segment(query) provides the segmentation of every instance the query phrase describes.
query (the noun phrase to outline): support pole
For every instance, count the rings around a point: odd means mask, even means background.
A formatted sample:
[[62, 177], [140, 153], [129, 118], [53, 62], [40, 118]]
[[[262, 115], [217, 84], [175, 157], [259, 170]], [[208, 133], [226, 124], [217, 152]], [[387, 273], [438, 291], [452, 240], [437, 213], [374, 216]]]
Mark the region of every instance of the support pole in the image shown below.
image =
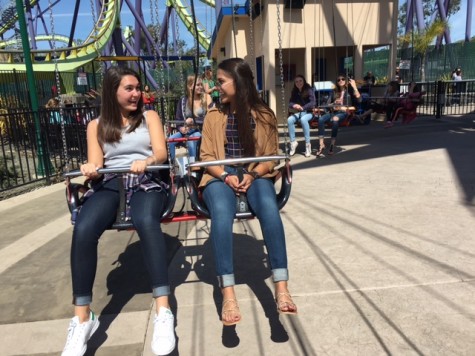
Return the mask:
[[36, 86], [34, 78], [31, 54], [26, 24], [24, 9], [22, 0], [16, 0], [16, 5], [22, 43], [25, 59], [24, 59], [26, 71], [28, 86], [32, 90], [29, 90], [32, 111], [34, 116], [35, 134], [37, 145], [37, 153], [38, 163], [36, 172], [38, 176], [46, 176], [47, 181], [49, 184], [49, 176], [51, 164], [49, 160], [45, 155], [44, 146], [41, 135], [41, 129], [38, 110], [38, 100], [36, 91], [34, 89]]

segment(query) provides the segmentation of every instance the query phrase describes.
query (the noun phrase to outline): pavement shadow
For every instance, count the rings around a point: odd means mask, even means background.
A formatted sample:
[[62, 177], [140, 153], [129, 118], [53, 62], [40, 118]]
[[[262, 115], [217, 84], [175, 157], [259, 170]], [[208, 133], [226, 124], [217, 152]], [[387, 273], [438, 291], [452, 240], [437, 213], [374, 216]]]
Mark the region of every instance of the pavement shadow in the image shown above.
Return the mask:
[[[112, 270], [107, 277], [107, 284], [108, 294], [112, 296], [109, 301], [99, 313], [100, 326], [88, 342], [87, 356], [95, 355], [96, 351], [101, 347], [108, 338], [107, 331], [109, 327], [125, 307], [135, 295], [140, 294], [151, 293], [150, 281], [148, 272], [144, 263], [143, 258], [140, 241], [137, 241], [127, 246], [124, 252], [120, 254], [114, 264], [118, 266]], [[175, 237], [163, 234], [167, 245], [167, 261], [169, 265], [182, 245], [180, 241]], [[176, 316], [176, 299], [172, 290], [169, 302], [173, 312]], [[174, 287], [178, 286], [175, 280]]]
[[[250, 236], [243, 234], [234, 234], [234, 260], [236, 284], [247, 284], [258, 300], [268, 320], [271, 334], [271, 340], [275, 342], [285, 342], [289, 340], [289, 336], [283, 325], [280, 321], [274, 300], [273, 292], [264, 281], [271, 276], [271, 272], [268, 266], [267, 259], [267, 255], [264, 250], [264, 241], [256, 239]], [[209, 238], [201, 247], [201, 258], [197, 260], [193, 267], [196, 274], [200, 280], [213, 286], [213, 299], [215, 304], [217, 317], [216, 323], [220, 320], [222, 304], [222, 296], [215, 273], [215, 266], [212, 246]], [[240, 342], [238, 331], [238, 326], [223, 326], [222, 335], [222, 342], [223, 346], [231, 348], [238, 346]]]

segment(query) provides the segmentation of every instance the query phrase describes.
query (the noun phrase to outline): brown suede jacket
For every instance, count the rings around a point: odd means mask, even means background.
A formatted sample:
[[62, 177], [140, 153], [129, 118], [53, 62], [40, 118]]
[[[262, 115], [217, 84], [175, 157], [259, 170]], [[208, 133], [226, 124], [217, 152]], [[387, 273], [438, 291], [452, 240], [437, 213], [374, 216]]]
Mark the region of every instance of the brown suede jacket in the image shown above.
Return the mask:
[[[226, 135], [227, 114], [223, 113], [216, 108], [209, 110], [205, 118], [202, 133], [200, 152], [200, 161], [212, 161], [225, 159], [225, 146], [227, 142]], [[255, 119], [258, 114], [260, 119], [255, 120], [256, 124], [254, 132], [256, 143], [256, 157], [274, 155], [278, 155], [278, 134], [275, 116], [269, 113], [257, 113], [253, 111], [252, 114]], [[269, 162], [252, 163], [245, 168], [249, 171], [258, 165], [266, 165], [269, 172], [262, 177], [274, 177], [278, 172], [273, 169], [279, 163], [275, 161], [267, 161]], [[211, 179], [215, 178], [205, 171], [200, 183], [200, 187], [204, 187]]]

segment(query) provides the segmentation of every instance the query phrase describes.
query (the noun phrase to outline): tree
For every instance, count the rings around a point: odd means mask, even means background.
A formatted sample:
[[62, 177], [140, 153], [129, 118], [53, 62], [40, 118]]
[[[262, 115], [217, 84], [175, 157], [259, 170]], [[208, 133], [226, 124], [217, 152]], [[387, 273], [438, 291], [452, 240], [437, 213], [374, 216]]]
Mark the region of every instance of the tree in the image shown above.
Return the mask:
[[443, 34], [446, 29], [448, 25], [445, 21], [437, 20], [430, 24], [423, 32], [410, 32], [403, 36], [399, 37], [399, 43], [403, 45], [412, 45], [414, 51], [420, 56], [421, 60], [420, 73], [421, 81], [425, 81], [425, 67], [426, 57], [427, 51], [430, 45], [434, 42], [435, 38]]
[[[440, 19], [437, 8], [437, 1], [429, 0], [422, 0], [423, 6], [423, 13], [425, 21], [425, 27], [429, 26], [434, 14], [437, 14], [435, 20]], [[406, 25], [407, 21], [407, 0], [404, 0], [399, 7], [398, 22], [398, 35], [404, 35]], [[460, 11], [461, 0], [450, 0], [449, 7], [447, 13], [447, 20], [449, 20], [450, 16]]]

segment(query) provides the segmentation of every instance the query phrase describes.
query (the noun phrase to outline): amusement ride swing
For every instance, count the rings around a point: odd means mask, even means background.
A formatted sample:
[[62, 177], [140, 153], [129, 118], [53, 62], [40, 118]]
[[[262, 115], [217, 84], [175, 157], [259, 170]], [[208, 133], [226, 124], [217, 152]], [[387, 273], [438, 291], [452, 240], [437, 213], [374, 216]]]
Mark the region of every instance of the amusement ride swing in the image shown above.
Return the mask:
[[[186, 165], [186, 173], [177, 175], [177, 166], [170, 160], [170, 154], [168, 149], [168, 164], [153, 165], [147, 167], [146, 172], [159, 172], [161, 178], [168, 184], [167, 195], [167, 203], [161, 216], [164, 223], [188, 221], [211, 218], [197, 186], [198, 182], [193, 173], [211, 166], [222, 165], [236, 166], [240, 179], [244, 173], [244, 166], [251, 163], [285, 160], [285, 164], [277, 168], [278, 173], [274, 178], [274, 182], [281, 181], [279, 192], [276, 192], [276, 199], [279, 210], [283, 208], [290, 197], [292, 178], [292, 170], [290, 164], [290, 159], [288, 155], [277, 155], [231, 159], [202, 162], [197, 161]], [[84, 201], [84, 193], [90, 189], [90, 181], [86, 180], [84, 184], [72, 183], [71, 178], [83, 175], [79, 170], [69, 172], [69, 161], [66, 138], [64, 132], [64, 121], [61, 114], [61, 124], [65, 164], [66, 194], [67, 203], [71, 214], [71, 221], [73, 225], [80, 207]], [[126, 191], [123, 185], [119, 183], [120, 201], [115, 221], [108, 230], [127, 230], [134, 229], [133, 222], [126, 217]], [[237, 198], [237, 206], [236, 219], [249, 219], [255, 217], [248, 205], [244, 194], [240, 194]], [[280, 20], [279, 0], [276, 2], [278, 19], [280, 72], [282, 100], [285, 103], [285, 95], [282, 56], [282, 48]], [[184, 211], [184, 206], [178, 211], [174, 211], [177, 194], [180, 189], [186, 190], [192, 206], [193, 211]], [[101, 168], [97, 171], [101, 174], [112, 173], [120, 175], [129, 172], [130, 167], [121, 167], [117, 168]], [[160, 74], [163, 80], [164, 65], [162, 55], [159, 60], [158, 55], [154, 49], [155, 63], [160, 62]], [[168, 113], [167, 107], [165, 107], [163, 119], [166, 133], [169, 121], [167, 117]], [[59, 85], [59, 72], [55, 70], [56, 80]], [[195, 85], [199, 67], [195, 66]], [[195, 17], [193, 1], [191, 2], [192, 10], [192, 16]], [[285, 140], [285, 147], [287, 147], [287, 138], [284, 134]], [[165, 92], [163, 86], [162, 95]]]

